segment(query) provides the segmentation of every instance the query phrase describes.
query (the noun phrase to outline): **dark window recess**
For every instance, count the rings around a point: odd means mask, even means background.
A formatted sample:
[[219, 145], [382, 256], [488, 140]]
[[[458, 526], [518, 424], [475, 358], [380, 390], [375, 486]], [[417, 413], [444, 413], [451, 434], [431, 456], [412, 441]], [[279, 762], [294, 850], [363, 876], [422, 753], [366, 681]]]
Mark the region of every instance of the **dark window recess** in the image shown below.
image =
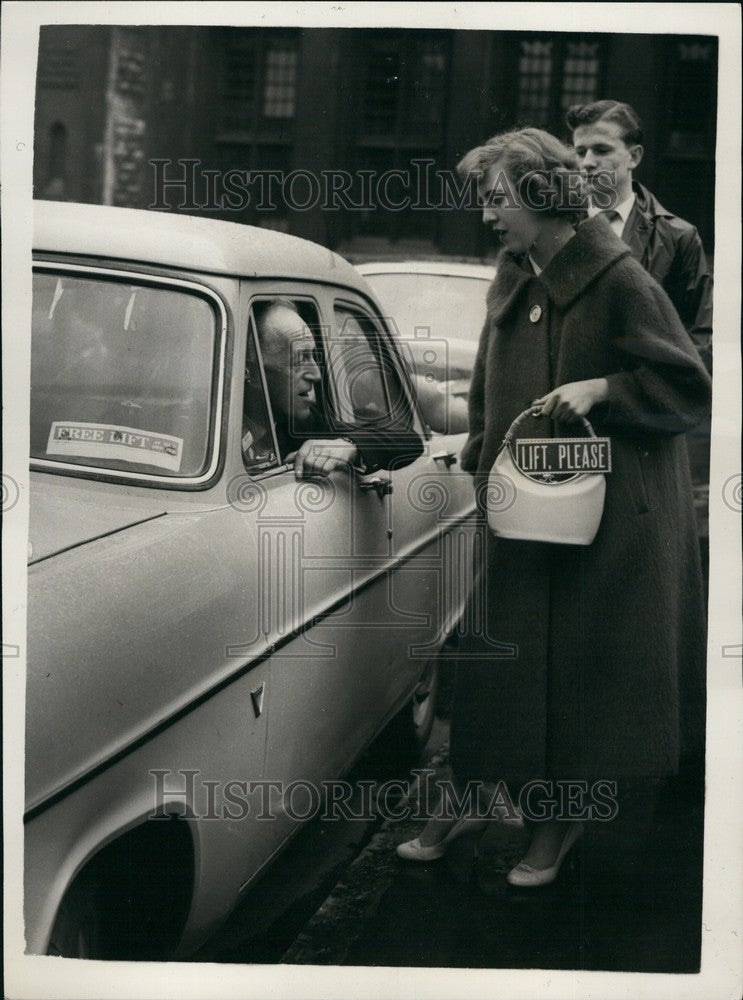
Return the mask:
[[384, 138], [398, 146], [411, 136], [422, 137], [437, 145], [441, 140], [441, 128], [444, 120], [448, 59], [448, 39], [424, 35], [419, 32], [385, 33], [383, 38], [372, 40], [368, 48], [364, 76], [362, 124], [362, 136], [368, 140]]
[[[356, 212], [350, 221], [357, 237], [383, 241], [414, 240], [428, 245], [436, 240], [438, 213], [423, 204], [411, 209], [419, 197], [426, 198], [421, 175], [426, 168], [413, 166], [413, 160], [432, 161], [428, 169], [432, 178], [437, 170], [448, 166], [442, 159], [450, 54], [449, 33], [439, 32], [381, 30], [366, 32], [355, 53], [361, 68], [359, 90], [360, 112], [356, 120], [355, 147], [355, 169], [374, 171], [378, 181], [388, 176], [374, 191], [378, 203], [368, 211]], [[352, 197], [364, 197], [357, 181]], [[403, 176], [388, 175], [389, 171], [401, 171]], [[429, 199], [436, 198], [434, 188]]]
[[710, 148], [714, 148], [714, 113], [709, 110], [715, 107], [716, 77], [716, 45], [713, 39], [700, 39], [674, 43], [674, 71], [672, 80], [668, 118], [668, 152], [673, 155], [683, 157], [709, 156]]
[[67, 128], [60, 122], [55, 122], [49, 129], [49, 150], [48, 182], [58, 181], [64, 185], [67, 173]]
[[221, 72], [218, 131], [221, 136], [230, 135], [259, 136], [262, 131], [272, 131], [271, 122], [294, 119], [296, 112], [299, 48], [298, 37], [278, 35], [267, 36], [265, 32], [251, 31], [228, 37], [220, 52]]

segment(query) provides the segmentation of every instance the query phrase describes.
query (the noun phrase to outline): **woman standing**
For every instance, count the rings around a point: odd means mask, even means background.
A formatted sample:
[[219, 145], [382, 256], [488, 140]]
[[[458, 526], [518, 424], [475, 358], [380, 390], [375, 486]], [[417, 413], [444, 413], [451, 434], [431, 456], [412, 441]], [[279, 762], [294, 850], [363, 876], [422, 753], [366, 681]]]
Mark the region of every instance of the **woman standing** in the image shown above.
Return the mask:
[[[463, 636], [452, 717], [451, 764], [457, 781], [506, 781], [514, 794], [538, 779], [546, 802], [558, 807], [536, 824], [526, 857], [507, 877], [512, 884], [530, 886], [550, 883], [583, 827], [560, 807], [559, 788], [567, 782], [613, 782], [674, 774], [680, 753], [680, 685], [698, 695], [696, 732], [703, 734], [705, 632], [701, 577], [686, 448], [681, 435], [701, 421], [708, 411], [711, 384], [701, 361], [667, 297], [600, 216], [586, 221], [576, 202], [577, 163], [573, 151], [547, 133], [531, 128], [499, 135], [469, 152], [458, 166], [462, 176], [476, 175], [484, 220], [503, 243], [469, 394], [470, 431], [461, 466], [473, 474], [479, 498], [510, 423], [533, 403], [542, 408], [529, 433], [536, 437], [574, 436], [573, 422], [587, 414], [598, 435], [611, 437], [612, 471], [607, 476], [603, 519], [592, 545], [580, 546], [499, 539], [485, 529], [485, 550], [470, 600], [482, 608], [487, 625], [485, 637]], [[449, 843], [474, 825], [432, 818], [419, 838], [397, 849], [404, 858], [423, 860], [443, 854]], [[510, 643], [516, 655], [509, 659], [482, 659], [493, 642]]]

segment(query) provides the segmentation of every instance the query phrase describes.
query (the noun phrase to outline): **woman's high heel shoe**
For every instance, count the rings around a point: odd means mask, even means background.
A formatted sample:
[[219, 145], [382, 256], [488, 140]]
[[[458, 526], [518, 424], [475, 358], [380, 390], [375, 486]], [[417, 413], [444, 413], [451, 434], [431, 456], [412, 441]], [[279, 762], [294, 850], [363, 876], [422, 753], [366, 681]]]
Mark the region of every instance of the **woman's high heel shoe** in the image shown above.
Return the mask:
[[550, 884], [556, 879], [562, 863], [567, 854], [583, 833], [582, 824], [574, 822], [567, 830], [555, 861], [550, 867], [542, 869], [536, 869], [528, 863], [522, 861], [511, 870], [507, 876], [507, 881], [510, 885], [520, 887], [538, 887]]
[[487, 820], [467, 817], [463, 817], [455, 823], [441, 840], [431, 845], [421, 845], [419, 838], [399, 844], [396, 849], [397, 855], [405, 860], [425, 862], [437, 859], [444, 856], [452, 843], [459, 838], [483, 833], [486, 828]]

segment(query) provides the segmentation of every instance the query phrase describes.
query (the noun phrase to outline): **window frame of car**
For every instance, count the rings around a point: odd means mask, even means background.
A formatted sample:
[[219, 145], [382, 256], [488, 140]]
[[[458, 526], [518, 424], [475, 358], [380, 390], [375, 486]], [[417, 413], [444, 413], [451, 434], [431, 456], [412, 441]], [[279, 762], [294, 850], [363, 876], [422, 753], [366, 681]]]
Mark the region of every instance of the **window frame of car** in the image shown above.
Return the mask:
[[[394, 336], [368, 300], [353, 289], [341, 286], [318, 286], [311, 292], [306, 290], [306, 281], [298, 281], [295, 287], [283, 281], [269, 291], [263, 290], [250, 294], [247, 304], [247, 330], [242, 369], [247, 365], [249, 348], [257, 360], [265, 412], [270, 425], [272, 443], [278, 460], [266, 468], [251, 468], [241, 461], [245, 472], [253, 479], [267, 478], [287, 471], [290, 467], [281, 454], [276, 432], [272, 404], [267, 384], [263, 357], [255, 323], [254, 308], [256, 304], [278, 298], [287, 299], [295, 305], [308, 305], [314, 309], [318, 322], [308, 322], [307, 317], [301, 316], [312, 332], [320, 359], [319, 364], [322, 374], [320, 385], [320, 402], [327, 402], [335, 418], [342, 422], [337, 386], [332, 369], [328, 362], [328, 331], [335, 328], [335, 310], [339, 307], [359, 315], [372, 329], [375, 335], [373, 340], [364, 333], [370, 349], [375, 355], [388, 400], [390, 388], [387, 383], [388, 373], [394, 372], [402, 398], [412, 418], [415, 429], [424, 437], [430, 437], [430, 430], [422, 419], [415, 395], [411, 388], [408, 370], [394, 342]], [[244, 404], [245, 382], [243, 378], [243, 397], [241, 411]]]
[[152, 473], [123, 470], [29, 457], [31, 471], [117, 484], [175, 491], [202, 491], [213, 487], [220, 479], [225, 465], [228, 417], [226, 404], [230, 394], [228, 362], [234, 339], [232, 313], [222, 294], [215, 288], [189, 272], [173, 274], [156, 269], [128, 268], [124, 262], [113, 261], [110, 265], [99, 263], [60, 261], [56, 256], [34, 253], [32, 273], [42, 272], [127, 285], [140, 284], [144, 287], [173, 289], [195, 296], [208, 305], [213, 315], [213, 372], [210, 390], [205, 470], [197, 476], [162, 476]]
[[[278, 288], [273, 291], [259, 291], [251, 294], [247, 303], [247, 327], [245, 349], [242, 359], [242, 372], [247, 368], [249, 349], [257, 362], [264, 411], [270, 431], [276, 462], [264, 467], [248, 467], [241, 458], [241, 463], [245, 472], [252, 478], [257, 479], [275, 475], [288, 469], [289, 465], [281, 454], [273, 411], [273, 406], [268, 388], [262, 349], [258, 335], [254, 309], [257, 304], [278, 299], [288, 300], [296, 307], [297, 303], [311, 307], [318, 321], [308, 324], [317, 348], [318, 333], [322, 325], [322, 311], [318, 302], [318, 297], [307, 291], [295, 292], [291, 286]], [[245, 376], [242, 380], [242, 397], [240, 405], [241, 423], [241, 436], [245, 397]], [[325, 372], [321, 364], [323, 373], [322, 392], [325, 391]], [[306, 317], [299, 313], [303, 321], [307, 322]]]
[[[331, 312], [334, 319], [336, 305], [361, 312], [376, 330], [376, 344], [383, 357], [390, 362], [397, 378], [408, 410], [413, 419], [414, 429], [426, 440], [431, 437], [431, 432], [423, 417], [412, 382], [410, 372], [397, 342], [396, 335], [387, 324], [378, 308], [360, 291], [353, 295], [344, 291], [344, 295], [333, 297]], [[382, 365], [382, 371], [386, 370]]]

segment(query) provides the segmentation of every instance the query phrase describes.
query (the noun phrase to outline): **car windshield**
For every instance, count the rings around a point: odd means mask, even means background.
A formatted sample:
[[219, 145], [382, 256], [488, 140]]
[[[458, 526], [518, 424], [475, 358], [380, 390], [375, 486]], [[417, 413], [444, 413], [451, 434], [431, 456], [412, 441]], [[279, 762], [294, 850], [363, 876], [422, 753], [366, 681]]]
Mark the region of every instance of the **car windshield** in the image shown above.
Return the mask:
[[197, 477], [208, 468], [211, 406], [215, 369], [216, 326], [214, 309], [201, 297], [175, 289], [39, 271], [34, 274], [31, 371], [31, 455], [33, 459], [160, 477]]
[[407, 272], [401, 273], [366, 274], [365, 278], [374, 289], [392, 325], [407, 344], [416, 371], [422, 375], [430, 375], [438, 381], [449, 379], [466, 379], [471, 375], [478, 343], [486, 314], [486, 294], [490, 279], [486, 277], [447, 275]]

